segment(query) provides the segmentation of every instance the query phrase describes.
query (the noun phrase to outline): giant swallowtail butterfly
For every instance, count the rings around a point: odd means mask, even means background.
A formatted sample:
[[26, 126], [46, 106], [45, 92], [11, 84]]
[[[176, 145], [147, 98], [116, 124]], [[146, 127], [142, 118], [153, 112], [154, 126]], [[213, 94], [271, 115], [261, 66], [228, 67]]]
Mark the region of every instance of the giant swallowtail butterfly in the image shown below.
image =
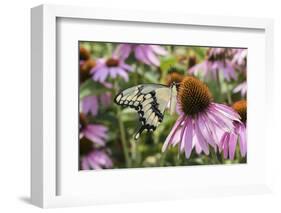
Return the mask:
[[175, 111], [176, 99], [177, 90], [176, 87], [176, 83], [173, 83], [170, 87], [165, 85], [159, 84], [141, 84], [124, 90], [117, 94], [114, 100], [116, 104], [120, 105], [124, 107], [129, 107], [134, 109], [138, 112], [141, 125], [134, 138], [137, 140], [140, 136], [143, 131], [146, 130], [151, 132], [155, 130], [159, 124], [163, 121], [165, 109], [169, 106], [171, 114]]

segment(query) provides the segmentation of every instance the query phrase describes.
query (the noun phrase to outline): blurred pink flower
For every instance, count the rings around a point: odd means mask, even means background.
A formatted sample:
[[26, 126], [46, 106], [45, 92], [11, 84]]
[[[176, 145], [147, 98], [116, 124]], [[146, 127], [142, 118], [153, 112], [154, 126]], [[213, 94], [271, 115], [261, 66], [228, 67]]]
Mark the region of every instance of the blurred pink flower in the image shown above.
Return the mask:
[[79, 126], [80, 134], [80, 139], [82, 139], [84, 137], [91, 141], [95, 144], [99, 146], [104, 146], [105, 144], [105, 142], [108, 136], [107, 133], [108, 129], [104, 125], [98, 124], [88, 124], [86, 118], [83, 113], [80, 113], [79, 119], [80, 121], [80, 128]]
[[160, 66], [160, 61], [158, 57], [159, 54], [159, 56], [163, 56], [167, 55], [167, 51], [159, 45], [148, 45], [142, 44], [138, 45], [132, 44], [122, 44], [118, 45], [114, 53], [114, 55], [118, 56], [125, 60], [129, 56], [131, 52], [134, 52], [134, 57], [145, 64], [149, 65]]
[[245, 97], [247, 92], [247, 82], [245, 81], [241, 83], [236, 86], [233, 90], [234, 93], [238, 93], [240, 92], [242, 97]]
[[96, 170], [112, 168], [113, 167], [113, 163], [109, 156], [108, 155], [104, 150], [93, 150], [84, 155], [81, 155], [81, 169], [84, 170], [88, 170], [92, 169]]
[[233, 90], [234, 93], [236, 93], [240, 92], [242, 97], [245, 97], [247, 92], [247, 84], [246, 80], [247, 71], [246, 73], [247, 65], [247, 49], [236, 49], [232, 61], [233, 66], [243, 75], [245, 79], [245, 81], [237, 85]]
[[88, 114], [90, 111], [93, 116], [96, 116], [98, 112], [98, 97], [96, 96], [87, 96], [83, 98], [81, 102], [82, 106], [82, 111], [86, 114]]
[[96, 116], [98, 114], [99, 106], [107, 107], [109, 106], [111, 102], [112, 96], [110, 92], [106, 92], [98, 96], [87, 96], [82, 99], [81, 103], [82, 107], [82, 111], [86, 114], [90, 113], [94, 116]]
[[231, 62], [232, 62], [233, 65], [244, 66], [246, 66], [247, 53], [247, 49], [234, 49], [233, 52], [234, 50], [234, 54]]
[[234, 159], [237, 142], [239, 143], [240, 152], [242, 157], [245, 157], [247, 152], [246, 130], [247, 110], [247, 104], [245, 100], [241, 100], [233, 104], [233, 106], [234, 110], [238, 112], [241, 118], [241, 122], [238, 122], [234, 121], [234, 132], [226, 132], [223, 134], [219, 145], [220, 151], [223, 151], [224, 157], [224, 158], [228, 158], [232, 160]]
[[96, 66], [90, 71], [92, 75], [92, 79], [95, 81], [99, 82], [104, 83], [108, 77], [115, 79], [118, 75], [126, 81], [128, 81], [128, 72], [132, 72], [133, 71], [131, 66], [125, 63], [124, 60], [120, 59], [116, 57], [112, 57], [108, 59], [98, 59], [96, 62]]
[[233, 54], [232, 49], [228, 48], [210, 48], [208, 51], [207, 55], [207, 59], [202, 62], [202, 63], [195, 65], [188, 70], [190, 74], [193, 74], [198, 75], [198, 72], [202, 74], [204, 78], [209, 78], [215, 80], [217, 80], [219, 74], [221, 74], [228, 82], [232, 79], [237, 80], [237, 76], [234, 69], [233, 65], [231, 62], [230, 58], [232, 58]]
[[232, 132], [234, 129], [233, 121], [240, 122], [240, 116], [231, 108], [225, 105], [212, 102], [212, 98], [208, 88], [203, 82], [193, 77], [185, 77], [181, 83], [178, 93], [179, 114], [180, 114], [170, 133], [166, 139], [162, 148], [163, 153], [169, 145], [178, 145], [180, 151], [184, 151], [187, 159], [190, 157], [193, 147], [195, 147], [197, 153], [201, 153], [201, 149], [207, 156], [209, 153], [209, 145], [213, 147], [215, 152], [219, 143], [220, 135], [226, 132]]

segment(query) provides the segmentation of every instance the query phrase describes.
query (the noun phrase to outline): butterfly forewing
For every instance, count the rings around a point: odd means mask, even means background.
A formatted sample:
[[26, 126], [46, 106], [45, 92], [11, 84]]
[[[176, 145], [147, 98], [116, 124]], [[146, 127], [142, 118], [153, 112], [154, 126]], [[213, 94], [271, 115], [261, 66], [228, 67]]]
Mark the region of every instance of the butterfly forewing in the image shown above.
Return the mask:
[[124, 90], [118, 94], [115, 98], [116, 103], [122, 106], [134, 108], [138, 112], [141, 125], [140, 129], [138, 131], [135, 136], [135, 140], [139, 138], [141, 133], [145, 130], [150, 131], [154, 131], [158, 125], [163, 121], [164, 111], [170, 99], [171, 92], [170, 88], [164, 85], [158, 84], [140, 84], [142, 85], [135, 86]]

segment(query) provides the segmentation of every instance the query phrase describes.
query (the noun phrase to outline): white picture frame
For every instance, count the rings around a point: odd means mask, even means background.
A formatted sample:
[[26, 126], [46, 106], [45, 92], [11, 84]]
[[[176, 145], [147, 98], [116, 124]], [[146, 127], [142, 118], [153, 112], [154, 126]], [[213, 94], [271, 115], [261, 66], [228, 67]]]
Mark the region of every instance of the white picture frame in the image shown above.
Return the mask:
[[[265, 105], [273, 109], [273, 97], [269, 91], [274, 88], [272, 84], [273, 72], [273, 21], [269, 19], [246, 18], [236, 17], [224, 17], [167, 13], [142, 11], [126, 11], [103, 8], [90, 8], [67, 6], [42, 5], [31, 9], [31, 19], [32, 29], [31, 33], [32, 69], [32, 101], [31, 108], [32, 116], [31, 121], [32, 125], [31, 168], [31, 200], [33, 204], [44, 208], [51, 207], [85, 205], [120, 202], [135, 202], [145, 200], [156, 200], [186, 198], [197, 196], [206, 196], [260, 193], [270, 192], [272, 175], [270, 161], [271, 146], [270, 142], [274, 134], [270, 134], [273, 130], [271, 121], [274, 110], [267, 110], [268, 114], [262, 117], [266, 131], [258, 133], [267, 141], [264, 145], [266, 152], [262, 157], [267, 159], [260, 168], [236, 167], [227, 168], [228, 172], [232, 173], [244, 171], [248, 171], [250, 176], [263, 174], [250, 184], [250, 180], [240, 180], [231, 185], [223, 181], [214, 185], [200, 185], [199, 181], [192, 182], [193, 188], [188, 185], [170, 185], [164, 181], [160, 182], [157, 186], [151, 186], [151, 191], [146, 194], [146, 188], [140, 183], [142, 174], [152, 178], [156, 175], [164, 176], [169, 172], [187, 175], [192, 168], [183, 167], [179, 168], [149, 169], [149, 171], [137, 170], [124, 170], [118, 172], [129, 175], [125, 181], [131, 181], [134, 177], [137, 183], [145, 190], [135, 189], [135, 194], [132, 189], [111, 192], [108, 188], [98, 196], [80, 192], [76, 194], [70, 191], [76, 191], [75, 184], [76, 177], [69, 178], [67, 193], [60, 193], [60, 186], [67, 179], [61, 179], [60, 174], [64, 164], [60, 164], [60, 154], [57, 143], [58, 139], [57, 123], [58, 119], [58, 91], [61, 81], [57, 78], [58, 62], [58, 34], [61, 30], [61, 20], [68, 20], [68, 26], [71, 26], [71, 21], [80, 20], [89, 22], [98, 20], [100, 24], [112, 21], [117, 22], [119, 27], [124, 23], [132, 23], [136, 25], [144, 23], [167, 28], [179, 27], [180, 28], [197, 26], [201, 30], [216, 29], [230, 32], [234, 31], [245, 30], [260, 32], [262, 36], [257, 40], [263, 48], [260, 54], [262, 68], [257, 73], [258, 77], [250, 76], [257, 81], [263, 82], [259, 90], [262, 95], [256, 102], [265, 102], [255, 111], [249, 111], [250, 116], [255, 113], [263, 113]], [[198, 171], [193, 170], [197, 175], [204, 174], [208, 171], [212, 173], [213, 169], [209, 170], [208, 166], [204, 166]], [[253, 155], [261, 152], [261, 145], [251, 145], [253, 149], [257, 148]], [[112, 178], [116, 173], [108, 171], [103, 178]], [[106, 41], [114, 41], [108, 34], [105, 38]], [[257, 131], [261, 128], [257, 125], [252, 129]], [[250, 103], [254, 100], [254, 91]], [[252, 88], [258, 87], [253, 83]], [[153, 41], [153, 37], [146, 41]], [[252, 159], [259, 159], [256, 155]], [[222, 45], [228, 44], [222, 41]], [[251, 122], [255, 123], [254, 117]], [[85, 182], [90, 181], [84, 178]]]

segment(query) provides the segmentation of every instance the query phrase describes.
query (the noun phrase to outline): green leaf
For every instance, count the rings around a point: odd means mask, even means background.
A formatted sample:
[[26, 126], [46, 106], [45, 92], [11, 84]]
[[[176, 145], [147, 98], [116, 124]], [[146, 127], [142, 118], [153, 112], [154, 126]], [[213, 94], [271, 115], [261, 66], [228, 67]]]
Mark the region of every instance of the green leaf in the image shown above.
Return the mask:
[[92, 79], [88, 79], [88, 80], [84, 82], [84, 83], [80, 85], [80, 99], [81, 99], [87, 96], [98, 95], [99, 95], [109, 90], [109, 89], [103, 86], [103, 85], [93, 81]]
[[196, 47], [194, 48], [193, 49], [196, 54], [200, 59], [204, 59], [205, 57], [207, 48]]
[[162, 58], [161, 59], [160, 67], [163, 71], [167, 71], [170, 67], [175, 65], [176, 64], [176, 60], [175, 56], [170, 56]]

